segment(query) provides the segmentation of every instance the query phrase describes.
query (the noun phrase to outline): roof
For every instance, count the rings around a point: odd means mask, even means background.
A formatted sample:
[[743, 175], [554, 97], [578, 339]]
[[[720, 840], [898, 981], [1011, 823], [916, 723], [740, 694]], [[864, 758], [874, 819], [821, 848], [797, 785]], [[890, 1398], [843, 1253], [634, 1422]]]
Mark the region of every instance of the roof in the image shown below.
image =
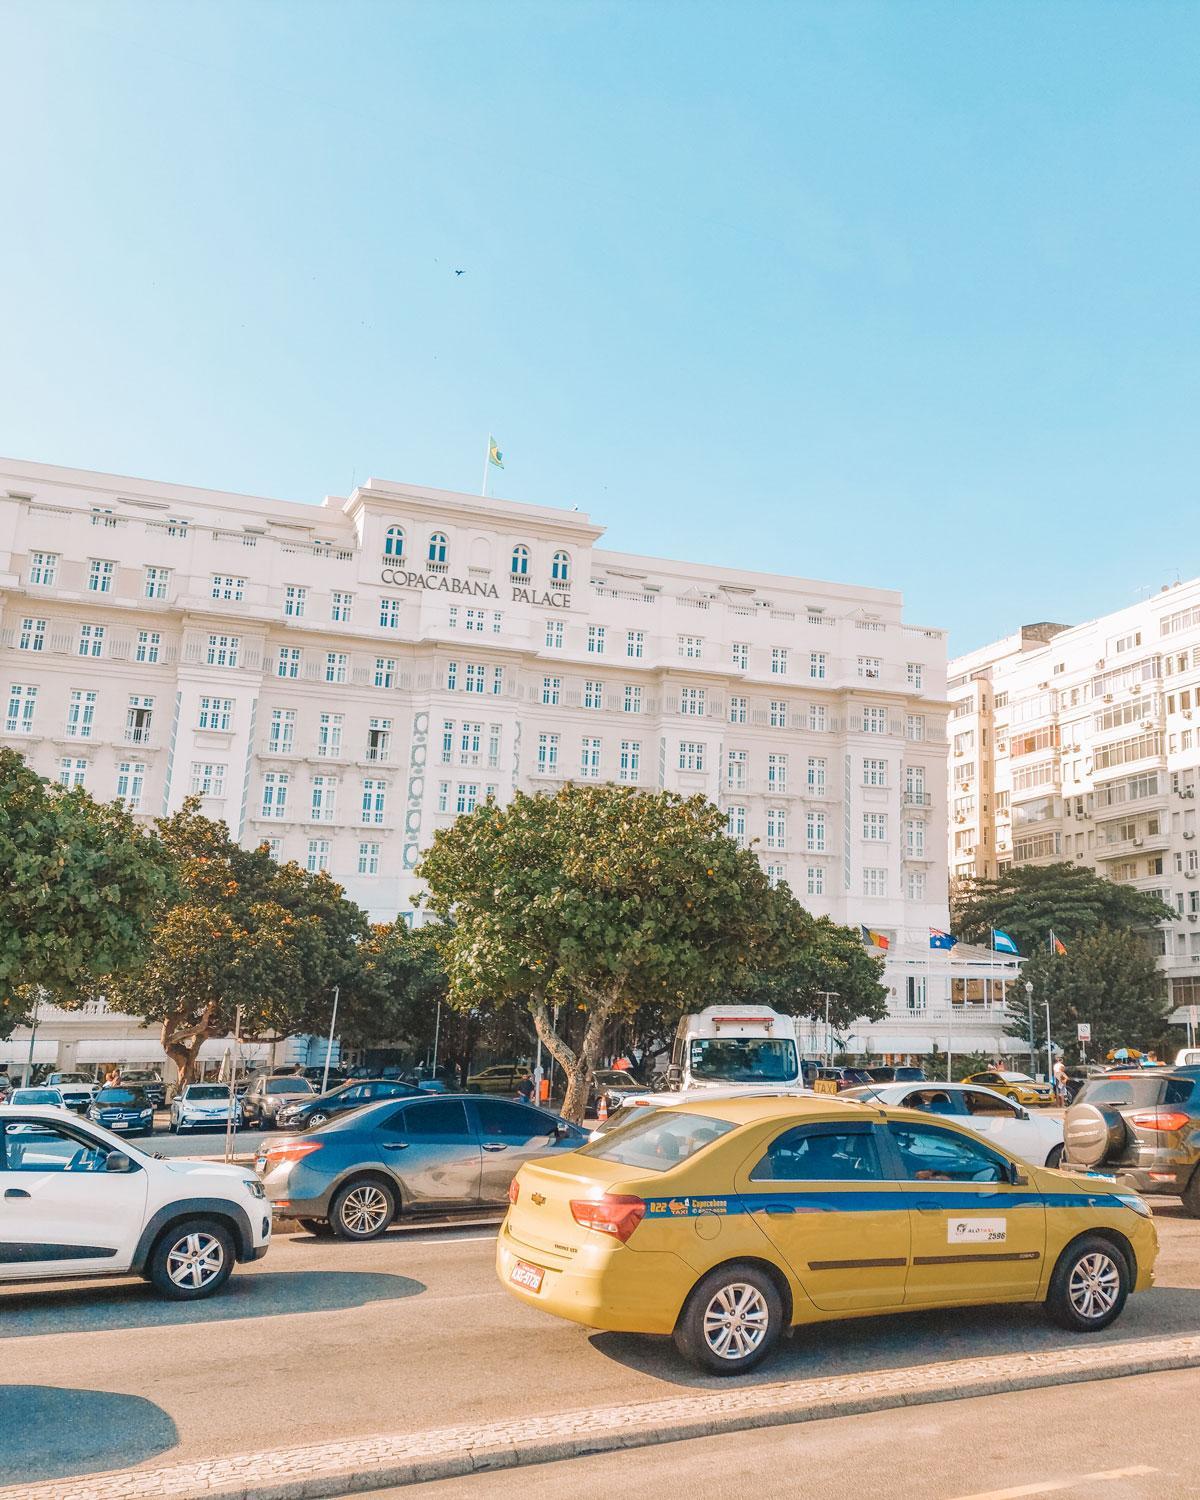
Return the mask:
[[739, 1125], [779, 1119], [836, 1117], [845, 1110], [858, 1110], [864, 1108], [860, 1101], [842, 1100], [836, 1095], [795, 1095], [790, 1096], [772, 1095], [759, 1096], [719, 1097], [711, 1101], [697, 1097], [662, 1106], [667, 1110], [677, 1109], [682, 1113], [701, 1113], [706, 1116]]

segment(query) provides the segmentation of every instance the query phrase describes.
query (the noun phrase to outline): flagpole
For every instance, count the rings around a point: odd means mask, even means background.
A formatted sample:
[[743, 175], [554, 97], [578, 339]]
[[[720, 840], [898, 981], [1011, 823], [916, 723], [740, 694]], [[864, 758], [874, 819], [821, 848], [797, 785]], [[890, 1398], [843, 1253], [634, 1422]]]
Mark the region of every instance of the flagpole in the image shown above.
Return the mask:
[[481, 497], [486, 497], [487, 491], [487, 483], [492, 441], [490, 433], [485, 449], [485, 460], [483, 468], [483, 476], [481, 492]]

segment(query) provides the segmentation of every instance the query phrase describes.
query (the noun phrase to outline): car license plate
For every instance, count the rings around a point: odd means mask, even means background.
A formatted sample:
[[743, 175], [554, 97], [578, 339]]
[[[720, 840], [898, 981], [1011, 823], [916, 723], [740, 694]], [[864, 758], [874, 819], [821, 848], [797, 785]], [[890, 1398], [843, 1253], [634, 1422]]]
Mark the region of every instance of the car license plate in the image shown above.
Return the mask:
[[128, 1122], [124, 1120], [117, 1120], [112, 1122], [111, 1128], [115, 1130], [123, 1130], [128, 1128]]
[[510, 1281], [535, 1293], [539, 1292], [544, 1278], [545, 1272], [544, 1268], [533, 1265], [523, 1261], [517, 1261], [510, 1273]]

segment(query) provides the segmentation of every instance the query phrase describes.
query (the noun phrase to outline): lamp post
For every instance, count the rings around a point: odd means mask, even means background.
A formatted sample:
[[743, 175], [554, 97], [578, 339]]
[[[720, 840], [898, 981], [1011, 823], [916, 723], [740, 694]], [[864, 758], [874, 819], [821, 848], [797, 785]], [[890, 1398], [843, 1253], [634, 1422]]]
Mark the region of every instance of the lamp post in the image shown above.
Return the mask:
[[832, 1067], [832, 1034], [830, 1020], [830, 1001], [838, 998], [841, 992], [827, 991], [820, 992], [823, 996], [825, 1003], [825, 1059], [827, 1067]]
[[324, 1062], [321, 1093], [326, 1093], [328, 1086], [328, 1079], [330, 1064], [330, 1059], [333, 1042], [340, 991], [340, 986], [335, 986], [333, 992], [333, 1003], [330, 1028], [328, 1038], [326, 1056]]
[[1032, 982], [1027, 980], [1024, 984], [1027, 1000], [1027, 1017], [1030, 1061], [1030, 1076], [1036, 1076], [1036, 1047], [1034, 1034], [1032, 1005], [1033, 987]]

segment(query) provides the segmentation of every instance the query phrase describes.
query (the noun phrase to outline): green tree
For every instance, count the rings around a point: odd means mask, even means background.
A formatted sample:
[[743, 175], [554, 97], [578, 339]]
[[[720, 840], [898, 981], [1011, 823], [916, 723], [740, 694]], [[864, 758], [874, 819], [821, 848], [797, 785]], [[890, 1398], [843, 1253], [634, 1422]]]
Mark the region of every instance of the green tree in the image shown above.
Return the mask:
[[446, 1000], [447, 978], [441, 949], [442, 931], [434, 925], [414, 929], [399, 919], [393, 923], [374, 925], [356, 950], [356, 962], [339, 1009], [339, 1031], [344, 1041], [359, 1048], [389, 1044], [419, 1055], [425, 1051], [433, 1033], [438, 1003]]
[[962, 939], [987, 945], [993, 928], [1009, 933], [1025, 956], [1048, 948], [1051, 931], [1064, 942], [1102, 929], [1147, 928], [1174, 916], [1174, 912], [1151, 894], [1104, 879], [1086, 866], [1061, 862], [1044, 866], [1014, 865], [995, 878], [977, 878], [963, 882], [954, 894], [953, 919], [956, 932]]
[[[569, 1077], [564, 1114], [579, 1120], [608, 1029], [647, 1006], [675, 1006], [681, 1014], [737, 990], [743, 971], [775, 966], [786, 934], [778, 916], [791, 895], [773, 892], [755, 856], [724, 836], [722, 814], [706, 799], [623, 787], [567, 785], [555, 796], [516, 795], [506, 807], [485, 803], [436, 834], [419, 870], [428, 885], [427, 906], [449, 923], [446, 950], [450, 1002], [465, 1011], [525, 1007], [541, 1039]], [[577, 1021], [575, 1046], [567, 1041]]]
[[94, 992], [96, 975], [120, 975], [141, 961], [156, 911], [171, 883], [170, 863], [156, 838], [140, 829], [120, 804], [98, 804], [83, 789], [68, 790], [45, 783], [13, 750], [0, 749], [0, 1038], [29, 1018], [38, 990], [67, 1005]]

